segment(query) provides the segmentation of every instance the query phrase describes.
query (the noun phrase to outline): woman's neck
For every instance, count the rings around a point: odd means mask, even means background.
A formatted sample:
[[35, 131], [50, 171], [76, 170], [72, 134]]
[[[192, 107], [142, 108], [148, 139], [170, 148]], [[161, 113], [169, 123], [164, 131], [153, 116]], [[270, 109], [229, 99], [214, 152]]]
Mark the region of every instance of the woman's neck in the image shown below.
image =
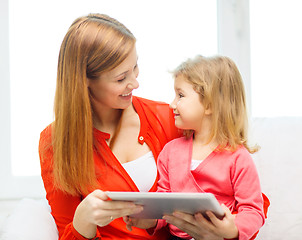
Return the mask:
[[101, 131], [109, 133], [113, 133], [118, 125], [122, 115], [123, 111], [122, 109], [109, 109], [93, 108], [93, 123], [94, 127]]

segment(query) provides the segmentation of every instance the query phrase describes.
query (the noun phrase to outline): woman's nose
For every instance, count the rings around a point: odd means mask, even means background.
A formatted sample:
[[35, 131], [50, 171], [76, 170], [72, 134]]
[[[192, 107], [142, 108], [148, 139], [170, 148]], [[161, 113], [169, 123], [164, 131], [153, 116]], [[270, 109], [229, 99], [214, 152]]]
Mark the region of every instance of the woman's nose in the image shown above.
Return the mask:
[[131, 77], [128, 87], [132, 89], [137, 89], [139, 86], [139, 84], [137, 80], [138, 74], [136, 74], [133, 72], [131, 76]]
[[137, 89], [139, 86], [139, 84], [136, 78], [133, 78], [130, 83], [131, 88], [133, 89]]

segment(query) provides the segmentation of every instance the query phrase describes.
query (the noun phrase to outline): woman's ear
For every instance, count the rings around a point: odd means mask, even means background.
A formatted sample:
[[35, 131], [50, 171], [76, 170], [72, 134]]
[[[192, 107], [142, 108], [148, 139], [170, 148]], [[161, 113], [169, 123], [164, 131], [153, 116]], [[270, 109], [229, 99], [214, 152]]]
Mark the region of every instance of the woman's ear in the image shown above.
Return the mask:
[[91, 78], [90, 80], [87, 76], [86, 81], [87, 86], [89, 89], [91, 82]]

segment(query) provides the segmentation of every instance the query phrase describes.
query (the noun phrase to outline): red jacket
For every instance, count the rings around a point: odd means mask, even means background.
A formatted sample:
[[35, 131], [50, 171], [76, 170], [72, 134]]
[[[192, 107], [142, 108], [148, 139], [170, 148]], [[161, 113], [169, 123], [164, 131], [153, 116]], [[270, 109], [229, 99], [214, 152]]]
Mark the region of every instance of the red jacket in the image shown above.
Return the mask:
[[[51, 207], [53, 216], [57, 225], [59, 233], [59, 239], [85, 239], [73, 227], [72, 222], [75, 211], [78, 205], [85, 196], [77, 197], [69, 195], [54, 189], [53, 178], [53, 168], [52, 163], [53, 153], [50, 147], [49, 151], [43, 152], [42, 146], [46, 146], [51, 144], [51, 125], [41, 132], [39, 148], [40, 158], [42, 158], [41, 154], [44, 154], [43, 158], [44, 160], [41, 164], [41, 172], [49, 203]], [[133, 105], [140, 118], [141, 127], [138, 140], [142, 145], [145, 141], [150, 148], [156, 160], [164, 145], [169, 141], [179, 136], [179, 133], [174, 124], [174, 116], [171, 110], [167, 104], [136, 97], [133, 97]], [[105, 140], [109, 138], [109, 134], [94, 129], [95, 150], [94, 155], [96, 174], [101, 176], [99, 179], [100, 189], [104, 191], [139, 191], [136, 185], [110, 150]], [[131, 232], [126, 229], [125, 224], [121, 218], [115, 220], [105, 227], [98, 227], [95, 239], [122, 239], [126, 240], [135, 239], [168, 239], [169, 235], [168, 230], [164, 229], [151, 237], [146, 230], [135, 228]], [[158, 178], [154, 184], [150, 191], [156, 191]]]

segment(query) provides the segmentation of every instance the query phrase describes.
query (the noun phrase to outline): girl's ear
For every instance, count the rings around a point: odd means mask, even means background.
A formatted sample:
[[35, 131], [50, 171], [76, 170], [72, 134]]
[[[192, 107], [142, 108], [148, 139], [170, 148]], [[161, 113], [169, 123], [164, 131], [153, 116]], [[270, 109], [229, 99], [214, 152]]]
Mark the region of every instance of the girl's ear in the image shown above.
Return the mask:
[[206, 108], [205, 109], [205, 114], [207, 115], [211, 115], [212, 113], [212, 111], [211, 104], [207, 104]]

